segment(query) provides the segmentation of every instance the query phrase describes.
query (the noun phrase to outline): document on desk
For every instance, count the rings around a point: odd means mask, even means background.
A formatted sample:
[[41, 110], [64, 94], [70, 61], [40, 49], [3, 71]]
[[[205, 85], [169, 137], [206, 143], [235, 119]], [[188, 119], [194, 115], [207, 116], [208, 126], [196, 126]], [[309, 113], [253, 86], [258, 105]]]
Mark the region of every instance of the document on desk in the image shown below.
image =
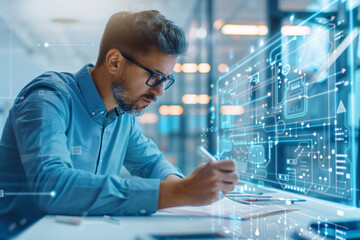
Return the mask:
[[294, 205], [288, 205], [284, 204], [278, 205], [248, 205], [235, 202], [225, 197], [221, 200], [217, 201], [210, 205], [202, 206], [189, 206], [168, 208], [159, 210], [155, 215], [173, 215], [195, 217], [212, 217], [230, 219], [245, 220], [254, 218], [295, 211], [300, 210]]

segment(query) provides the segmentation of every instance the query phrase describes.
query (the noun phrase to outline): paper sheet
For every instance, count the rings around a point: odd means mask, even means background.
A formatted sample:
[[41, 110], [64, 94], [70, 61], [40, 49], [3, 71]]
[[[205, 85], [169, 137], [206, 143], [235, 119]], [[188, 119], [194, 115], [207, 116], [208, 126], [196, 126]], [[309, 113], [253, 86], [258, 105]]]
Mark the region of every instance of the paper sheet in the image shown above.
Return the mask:
[[214, 204], [203, 206], [191, 206], [177, 207], [162, 209], [158, 211], [157, 215], [167, 215], [169, 214], [174, 215], [194, 217], [218, 217], [230, 219], [247, 220], [247, 219], [276, 214], [287, 212], [296, 211], [300, 209], [293, 205], [288, 205], [284, 204], [278, 205], [249, 205], [238, 203], [229, 199], [225, 197], [223, 199], [213, 203]]

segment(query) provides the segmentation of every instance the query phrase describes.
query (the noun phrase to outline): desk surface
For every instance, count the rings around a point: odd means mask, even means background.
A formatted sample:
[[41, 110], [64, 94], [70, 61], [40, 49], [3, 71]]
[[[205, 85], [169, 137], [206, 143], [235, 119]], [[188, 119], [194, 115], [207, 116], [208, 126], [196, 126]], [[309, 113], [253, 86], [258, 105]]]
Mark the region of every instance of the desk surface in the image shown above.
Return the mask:
[[[297, 205], [300, 211], [286, 213], [242, 221], [211, 218], [168, 216], [155, 215], [144, 217], [116, 217], [120, 220], [120, 224], [109, 223], [100, 217], [86, 217], [80, 225], [73, 225], [56, 222], [54, 216], [47, 216], [36, 223], [16, 238], [20, 240], [25, 239], [51, 239], [55, 240], [72, 239], [123, 239], [136, 239], [137, 236], [146, 234], [175, 233], [199, 233], [210, 232], [214, 229], [222, 229], [240, 237], [256, 239], [289, 239], [294, 233], [296, 229], [301, 232], [301, 228], [304, 236], [309, 230], [309, 226], [311, 222], [322, 221], [335, 221], [360, 218], [360, 209], [317, 199], [302, 197], [308, 201]], [[279, 197], [300, 198], [297, 195], [281, 191], [277, 191], [268, 195]]]

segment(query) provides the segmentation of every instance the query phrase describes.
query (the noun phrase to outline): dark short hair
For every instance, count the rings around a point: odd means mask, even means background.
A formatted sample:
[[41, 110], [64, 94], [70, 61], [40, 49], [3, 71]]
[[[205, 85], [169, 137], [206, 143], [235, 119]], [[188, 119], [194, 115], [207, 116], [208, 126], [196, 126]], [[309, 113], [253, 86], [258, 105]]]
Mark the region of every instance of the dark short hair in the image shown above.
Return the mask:
[[155, 10], [150, 11], [134, 12], [118, 12], [111, 16], [106, 26], [101, 42], [99, 54], [97, 61], [97, 65], [101, 65], [105, 60], [107, 52], [113, 48], [130, 53], [146, 53], [149, 49], [154, 47], [166, 55], [175, 56], [182, 55], [186, 50], [187, 46], [184, 33], [182, 29], [171, 21], [167, 19], [159, 12]]

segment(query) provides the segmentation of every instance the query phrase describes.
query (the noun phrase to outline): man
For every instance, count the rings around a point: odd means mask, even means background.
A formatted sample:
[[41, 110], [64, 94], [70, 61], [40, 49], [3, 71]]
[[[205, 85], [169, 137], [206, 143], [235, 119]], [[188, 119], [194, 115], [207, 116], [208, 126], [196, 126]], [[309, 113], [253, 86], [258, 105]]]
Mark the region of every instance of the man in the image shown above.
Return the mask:
[[[95, 66], [88, 64], [75, 74], [67, 73], [47, 72], [30, 82], [20, 93], [11, 110], [3, 132], [0, 148], [0, 182], [5, 194], [0, 200], [2, 216], [17, 216], [19, 210], [24, 211], [29, 208], [29, 201], [33, 201], [32, 209], [38, 207], [43, 214], [93, 215], [128, 215], [151, 214], [162, 208], [185, 205], [199, 205], [208, 204], [220, 197], [218, 193], [232, 191], [237, 180], [234, 162], [230, 160], [215, 162], [200, 166], [189, 176], [185, 178], [179, 170], [171, 165], [163, 156], [154, 143], [143, 135], [135, 117], [140, 114], [176, 80], [171, 74], [178, 56], [184, 53], [186, 47], [184, 33], [180, 28], [156, 11], [145, 11], [136, 13], [122, 12], [114, 14], [108, 22], [102, 38], [98, 60]], [[134, 175], [142, 177], [138, 179], [123, 179], [118, 176], [123, 165]], [[20, 192], [30, 194], [31, 198], [20, 194]], [[11, 192], [15, 195], [5, 195]]]

